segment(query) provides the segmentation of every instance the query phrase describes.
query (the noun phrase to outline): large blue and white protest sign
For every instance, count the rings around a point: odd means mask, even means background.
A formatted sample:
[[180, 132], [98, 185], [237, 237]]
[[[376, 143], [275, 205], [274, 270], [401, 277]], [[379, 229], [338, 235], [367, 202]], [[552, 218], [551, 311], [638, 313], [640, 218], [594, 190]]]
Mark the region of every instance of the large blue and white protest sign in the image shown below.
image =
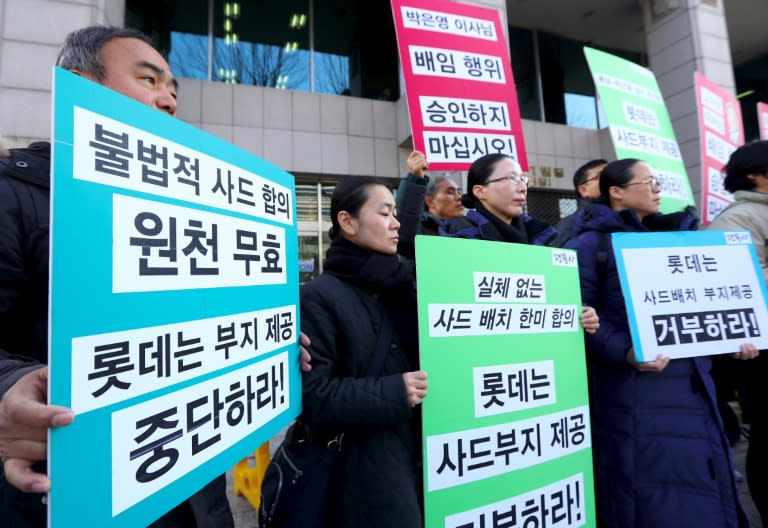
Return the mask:
[[705, 232], [643, 233], [617, 233], [612, 235], [612, 242], [630, 323], [633, 344], [637, 361], [652, 361], [660, 354], [670, 358], [677, 358], [738, 352], [740, 344], [751, 343], [761, 348], [768, 348], [768, 311], [766, 307], [766, 287], [750, 234], [746, 231], [709, 231]]
[[73, 408], [75, 423], [50, 433], [49, 459], [52, 488], [49, 500], [49, 517], [52, 528], [78, 526], [127, 527], [146, 526], [224, 472], [291, 421], [300, 412], [301, 388], [298, 361], [298, 259], [293, 176], [227, 143], [167, 115], [61, 69], [54, 70], [54, 99], [51, 252], [50, 360], [50, 403]]

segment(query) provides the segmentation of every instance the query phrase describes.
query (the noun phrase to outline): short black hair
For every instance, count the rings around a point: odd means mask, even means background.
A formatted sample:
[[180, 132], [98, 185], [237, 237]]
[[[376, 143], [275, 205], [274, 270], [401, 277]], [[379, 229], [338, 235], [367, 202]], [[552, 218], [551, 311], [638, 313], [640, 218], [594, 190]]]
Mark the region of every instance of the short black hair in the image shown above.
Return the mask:
[[768, 141], [762, 140], [751, 142], [740, 147], [733, 152], [724, 168], [726, 175], [724, 182], [724, 186], [726, 190], [732, 193], [740, 190], [752, 190], [755, 186], [755, 182], [746, 176], [753, 174], [768, 174]]
[[484, 185], [495, 169], [497, 163], [506, 158], [516, 161], [513, 157], [500, 153], [491, 153], [483, 156], [475, 160], [470, 166], [467, 177], [467, 188], [466, 193], [462, 195], [461, 202], [464, 207], [471, 209], [475, 208], [478, 200], [473, 191], [474, 185]]
[[101, 61], [100, 52], [103, 46], [108, 42], [117, 38], [131, 38], [140, 40], [155, 48], [150, 38], [140, 31], [134, 29], [97, 25], [83, 28], [69, 33], [66, 38], [57, 58], [56, 65], [68, 70], [76, 70], [93, 75], [98, 82], [104, 81], [107, 71]]
[[600, 201], [610, 206], [610, 200], [609, 189], [614, 186], [622, 187], [632, 180], [633, 176], [632, 170], [637, 163], [641, 163], [642, 160], [631, 158], [625, 158], [608, 163], [601, 172], [599, 185], [601, 196]]
[[335, 187], [331, 197], [331, 209], [330, 211], [332, 226], [329, 231], [329, 237], [333, 240], [340, 234], [340, 226], [338, 222], [338, 215], [341, 211], [345, 211], [356, 218], [361, 209], [365, 204], [369, 197], [368, 189], [370, 186], [381, 185], [388, 189], [390, 189], [386, 182], [378, 178], [363, 176], [352, 176], [343, 180]]
[[601, 165], [606, 165], [608, 164], [607, 160], [603, 159], [595, 159], [586, 163], [578, 168], [574, 174], [573, 179], [574, 188], [578, 193], [578, 187], [586, 182], [587, 173], [591, 170]]

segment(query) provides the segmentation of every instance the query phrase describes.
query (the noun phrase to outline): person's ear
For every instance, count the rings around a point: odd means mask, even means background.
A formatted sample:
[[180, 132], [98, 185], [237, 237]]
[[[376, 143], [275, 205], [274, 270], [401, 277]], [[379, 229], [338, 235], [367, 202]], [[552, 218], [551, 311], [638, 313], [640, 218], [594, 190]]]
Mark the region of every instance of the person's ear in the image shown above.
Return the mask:
[[479, 200], [485, 199], [487, 195], [487, 186], [481, 185], [479, 184], [472, 187], [472, 194]]
[[338, 223], [342, 232], [349, 237], [352, 237], [356, 235], [358, 230], [358, 222], [356, 218], [355, 218], [346, 211], [340, 211], [337, 216]]
[[79, 70], [75, 69], [70, 69], [69, 71], [77, 75], [85, 78], [91, 81], [96, 82], [97, 82], [96, 79], [93, 74]]
[[615, 186], [611, 186], [609, 189], [609, 197], [619, 202], [623, 200], [623, 195], [624, 191], [621, 187]]

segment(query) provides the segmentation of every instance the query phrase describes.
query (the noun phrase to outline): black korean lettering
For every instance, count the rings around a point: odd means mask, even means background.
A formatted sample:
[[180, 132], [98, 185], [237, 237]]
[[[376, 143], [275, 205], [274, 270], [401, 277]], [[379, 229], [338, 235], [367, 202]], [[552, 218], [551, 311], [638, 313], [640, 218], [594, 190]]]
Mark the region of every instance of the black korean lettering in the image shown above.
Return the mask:
[[95, 171], [125, 178], [129, 178], [129, 173], [130, 161], [134, 156], [129, 147], [129, 135], [126, 133], [119, 133], [108, 131], [101, 124], [95, 123], [94, 140], [89, 142], [89, 146], [93, 147], [95, 151], [94, 168]]
[[94, 347], [94, 359], [93, 372], [89, 373], [88, 378], [90, 380], [98, 379], [106, 377], [107, 379], [104, 385], [91, 394], [97, 398], [101, 396], [108, 390], [113, 387], [118, 389], [125, 390], [129, 388], [132, 383], [121, 381], [117, 375], [134, 370], [134, 366], [131, 362], [129, 355], [129, 341], [120, 341], [122, 342], [111, 343]]
[[178, 275], [178, 268], [170, 266], [150, 266], [150, 258], [153, 248], [158, 249], [157, 256], [166, 259], [170, 262], [177, 262], [176, 243], [176, 218], [170, 216], [169, 221], [168, 236], [164, 238], [156, 238], [163, 231], [163, 222], [157, 214], [150, 212], [141, 212], [134, 218], [134, 227], [144, 237], [131, 237], [129, 241], [130, 245], [141, 247], [141, 256], [139, 260], [139, 275], [153, 276], [158, 275]]

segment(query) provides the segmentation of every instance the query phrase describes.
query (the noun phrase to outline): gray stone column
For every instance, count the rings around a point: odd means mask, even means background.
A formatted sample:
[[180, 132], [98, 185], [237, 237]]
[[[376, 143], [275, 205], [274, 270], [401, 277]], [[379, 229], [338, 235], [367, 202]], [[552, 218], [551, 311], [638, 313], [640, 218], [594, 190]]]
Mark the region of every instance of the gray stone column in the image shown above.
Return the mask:
[[0, 0], [0, 95], [0, 134], [6, 147], [17, 146], [35, 139], [46, 139], [50, 137], [51, 85], [52, 69], [60, 46], [68, 33], [75, 29], [93, 24], [123, 25], [124, 21], [125, 0], [80, 0], [76, 2], [51, 0]]
[[694, 81], [694, 71], [698, 71], [725, 89], [734, 92], [735, 84], [723, 0], [643, 0], [648, 58], [650, 66], [657, 78], [669, 112], [693, 190], [697, 207], [701, 208], [701, 184], [700, 141], [698, 127]]

